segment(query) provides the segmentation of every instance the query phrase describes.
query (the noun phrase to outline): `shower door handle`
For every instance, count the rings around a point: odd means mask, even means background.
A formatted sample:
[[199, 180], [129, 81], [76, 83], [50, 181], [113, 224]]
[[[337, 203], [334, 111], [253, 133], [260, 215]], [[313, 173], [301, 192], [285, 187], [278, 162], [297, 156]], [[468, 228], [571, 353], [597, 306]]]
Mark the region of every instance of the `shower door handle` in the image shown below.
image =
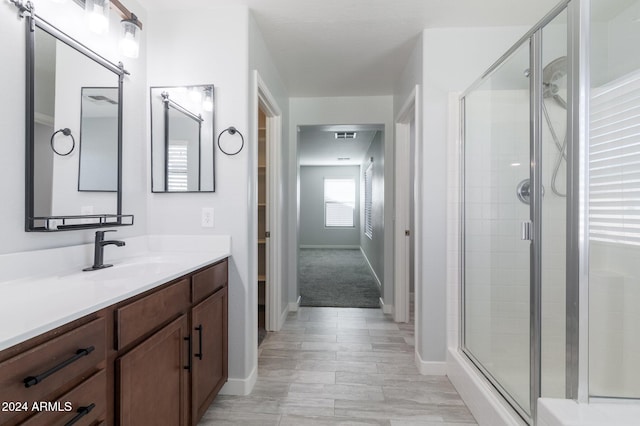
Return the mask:
[[521, 240], [526, 241], [532, 241], [532, 222], [530, 221], [524, 221], [522, 222], [521, 223]]

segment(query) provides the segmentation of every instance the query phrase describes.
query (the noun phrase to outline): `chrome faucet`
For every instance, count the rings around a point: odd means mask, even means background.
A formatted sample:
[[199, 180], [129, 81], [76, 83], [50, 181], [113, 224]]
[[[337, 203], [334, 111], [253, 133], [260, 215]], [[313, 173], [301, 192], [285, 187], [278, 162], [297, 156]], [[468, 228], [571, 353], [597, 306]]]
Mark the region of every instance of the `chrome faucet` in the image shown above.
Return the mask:
[[104, 231], [96, 231], [95, 235], [94, 258], [94, 264], [90, 267], [82, 269], [85, 271], [93, 271], [106, 268], [113, 266], [112, 264], [103, 264], [104, 254], [104, 246], [109, 245], [115, 245], [121, 247], [125, 245], [125, 241], [113, 240], [104, 240], [104, 234], [107, 232], [116, 232], [116, 230], [106, 230]]

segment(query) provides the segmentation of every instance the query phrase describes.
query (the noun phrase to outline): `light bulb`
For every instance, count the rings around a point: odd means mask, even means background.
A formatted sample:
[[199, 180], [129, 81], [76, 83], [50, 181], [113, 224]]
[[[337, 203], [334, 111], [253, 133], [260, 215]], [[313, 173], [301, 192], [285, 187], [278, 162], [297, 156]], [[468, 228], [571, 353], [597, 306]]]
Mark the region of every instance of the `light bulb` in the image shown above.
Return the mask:
[[214, 107], [212, 98], [210, 96], [206, 96], [203, 102], [203, 107], [204, 111], [211, 112], [213, 111], [213, 107]]
[[110, 4], [108, 0], [86, 0], [85, 7], [88, 25], [90, 30], [98, 34], [103, 34], [108, 32], [109, 26], [109, 20], [108, 16]]
[[188, 90], [189, 97], [192, 101], [196, 103], [200, 103], [202, 100], [202, 94], [199, 87], [193, 87]]
[[119, 43], [120, 50], [123, 55], [130, 58], [137, 58], [139, 55], [139, 42], [137, 34], [137, 30], [139, 29], [137, 19], [134, 14], [134, 16], [132, 19], [128, 19], [121, 21], [123, 28], [124, 32], [122, 37]]

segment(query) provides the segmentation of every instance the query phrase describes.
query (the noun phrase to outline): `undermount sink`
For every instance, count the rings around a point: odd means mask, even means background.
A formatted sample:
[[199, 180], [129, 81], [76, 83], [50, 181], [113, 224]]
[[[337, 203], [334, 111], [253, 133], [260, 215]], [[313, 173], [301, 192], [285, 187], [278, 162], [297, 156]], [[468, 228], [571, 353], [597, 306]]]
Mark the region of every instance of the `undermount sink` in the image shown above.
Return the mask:
[[86, 272], [84, 278], [93, 281], [103, 281], [124, 280], [147, 276], [151, 276], [157, 274], [168, 273], [179, 268], [179, 263], [156, 261], [142, 262], [118, 264], [114, 262], [114, 266], [96, 271]]

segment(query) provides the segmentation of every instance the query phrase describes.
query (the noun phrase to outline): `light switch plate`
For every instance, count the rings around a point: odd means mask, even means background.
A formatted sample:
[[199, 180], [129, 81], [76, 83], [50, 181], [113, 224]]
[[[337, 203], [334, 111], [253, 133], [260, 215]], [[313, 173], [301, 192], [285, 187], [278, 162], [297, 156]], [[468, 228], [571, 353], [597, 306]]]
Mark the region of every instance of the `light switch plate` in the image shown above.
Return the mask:
[[208, 208], [202, 208], [201, 221], [201, 226], [204, 228], [213, 228], [214, 226], [214, 209], [210, 207]]

